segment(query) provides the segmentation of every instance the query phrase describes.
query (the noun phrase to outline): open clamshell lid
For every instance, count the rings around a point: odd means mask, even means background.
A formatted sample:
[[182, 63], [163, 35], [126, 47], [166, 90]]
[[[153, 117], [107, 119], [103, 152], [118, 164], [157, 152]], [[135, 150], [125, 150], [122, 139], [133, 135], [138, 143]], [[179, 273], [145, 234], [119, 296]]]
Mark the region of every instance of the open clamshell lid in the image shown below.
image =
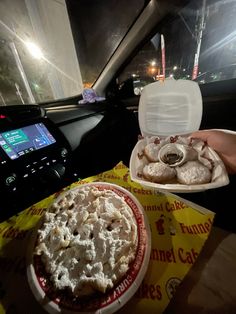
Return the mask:
[[[158, 136], [161, 142], [164, 151], [165, 144], [172, 144], [171, 136], [181, 135], [177, 138], [180, 144], [186, 145], [189, 135], [193, 132], [199, 129], [202, 116], [202, 98], [199, 86], [196, 82], [185, 80], [180, 80], [168, 79], [163, 82], [156, 82], [145, 86], [140, 97], [139, 108], [139, 124], [143, 137], [136, 144], [132, 152], [130, 160], [130, 174], [131, 180], [140, 184], [148, 188], [164, 191], [181, 193], [194, 192], [198, 192], [223, 186], [229, 184], [229, 179], [224, 165], [222, 161], [215, 151], [208, 146], [203, 149], [204, 143], [196, 142], [194, 148], [198, 153], [198, 160], [205, 158], [205, 162], [213, 162], [213, 168], [211, 169], [212, 177], [209, 183], [196, 184], [194, 181], [193, 184], [185, 184], [179, 183], [178, 179], [172, 183], [157, 183], [147, 179], [144, 175], [143, 171], [145, 166], [151, 163], [145, 156], [144, 151], [148, 144], [155, 143]], [[161, 161], [161, 157], [162, 147], [158, 155], [159, 161]], [[186, 156], [183, 150], [183, 157]]]
[[155, 135], [160, 136], [178, 135], [189, 134], [199, 129], [202, 117], [202, 98], [200, 89], [197, 83], [189, 80], [184, 80], [166, 79], [164, 82], [160, 81], [149, 84], [143, 88], [139, 103], [139, 124], [143, 136], [151, 136]]

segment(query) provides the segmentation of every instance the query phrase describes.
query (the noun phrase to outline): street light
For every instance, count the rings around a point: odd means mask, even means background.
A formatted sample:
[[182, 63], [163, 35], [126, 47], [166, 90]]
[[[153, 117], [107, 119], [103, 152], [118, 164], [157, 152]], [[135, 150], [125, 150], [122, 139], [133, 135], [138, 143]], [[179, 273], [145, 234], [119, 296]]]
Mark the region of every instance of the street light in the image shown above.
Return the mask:
[[25, 44], [29, 51], [32, 56], [36, 59], [41, 59], [43, 58], [43, 54], [41, 50], [37, 45], [32, 42], [25, 42]]

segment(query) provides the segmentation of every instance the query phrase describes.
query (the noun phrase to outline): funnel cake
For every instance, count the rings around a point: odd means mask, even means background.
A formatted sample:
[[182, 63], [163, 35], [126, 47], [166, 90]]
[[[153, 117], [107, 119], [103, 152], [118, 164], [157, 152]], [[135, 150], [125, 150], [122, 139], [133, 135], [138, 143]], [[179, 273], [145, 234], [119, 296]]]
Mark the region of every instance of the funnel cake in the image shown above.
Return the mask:
[[47, 273], [50, 274], [50, 280], [53, 284], [55, 288], [60, 290], [67, 289], [76, 297], [93, 294], [96, 291], [104, 293], [111, 288], [124, 276], [135, 257], [138, 241], [136, 220], [131, 209], [121, 196], [110, 190], [100, 190], [96, 187], [92, 186], [88, 186], [78, 189], [69, 191], [59, 200], [54, 202], [49, 211], [45, 215], [44, 220], [38, 231], [37, 245], [35, 249], [35, 254], [40, 256]]

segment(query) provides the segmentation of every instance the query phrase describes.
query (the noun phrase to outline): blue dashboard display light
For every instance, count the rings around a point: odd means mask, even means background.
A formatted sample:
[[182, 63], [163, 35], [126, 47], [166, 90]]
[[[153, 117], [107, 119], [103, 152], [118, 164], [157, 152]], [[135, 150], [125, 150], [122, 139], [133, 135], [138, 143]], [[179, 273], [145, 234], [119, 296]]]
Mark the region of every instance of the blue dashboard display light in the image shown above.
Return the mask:
[[27, 126], [17, 129], [7, 131], [0, 134], [0, 146], [9, 157], [13, 160], [19, 158], [19, 157], [50, 145], [56, 142], [55, 138], [51, 134], [43, 123], [37, 123], [32, 125]]

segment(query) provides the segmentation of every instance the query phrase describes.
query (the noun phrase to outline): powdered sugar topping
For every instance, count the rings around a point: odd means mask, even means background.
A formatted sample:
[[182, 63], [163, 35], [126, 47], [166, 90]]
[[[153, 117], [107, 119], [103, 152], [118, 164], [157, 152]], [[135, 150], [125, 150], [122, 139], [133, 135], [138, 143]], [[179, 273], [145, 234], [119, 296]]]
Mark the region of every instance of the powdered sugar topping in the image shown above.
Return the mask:
[[100, 190], [96, 187], [87, 185], [67, 192], [63, 197], [56, 200], [45, 215], [43, 223], [41, 227], [38, 231], [38, 242], [34, 253], [41, 255], [41, 259], [45, 266], [46, 270], [50, 275], [50, 279], [53, 283], [56, 289], [61, 289], [68, 288], [76, 296], [88, 295], [97, 290], [104, 293], [116, 283], [127, 272], [130, 262], [134, 259], [137, 247], [138, 238], [136, 221], [132, 210], [121, 196], [117, 195], [114, 191], [108, 189]]

